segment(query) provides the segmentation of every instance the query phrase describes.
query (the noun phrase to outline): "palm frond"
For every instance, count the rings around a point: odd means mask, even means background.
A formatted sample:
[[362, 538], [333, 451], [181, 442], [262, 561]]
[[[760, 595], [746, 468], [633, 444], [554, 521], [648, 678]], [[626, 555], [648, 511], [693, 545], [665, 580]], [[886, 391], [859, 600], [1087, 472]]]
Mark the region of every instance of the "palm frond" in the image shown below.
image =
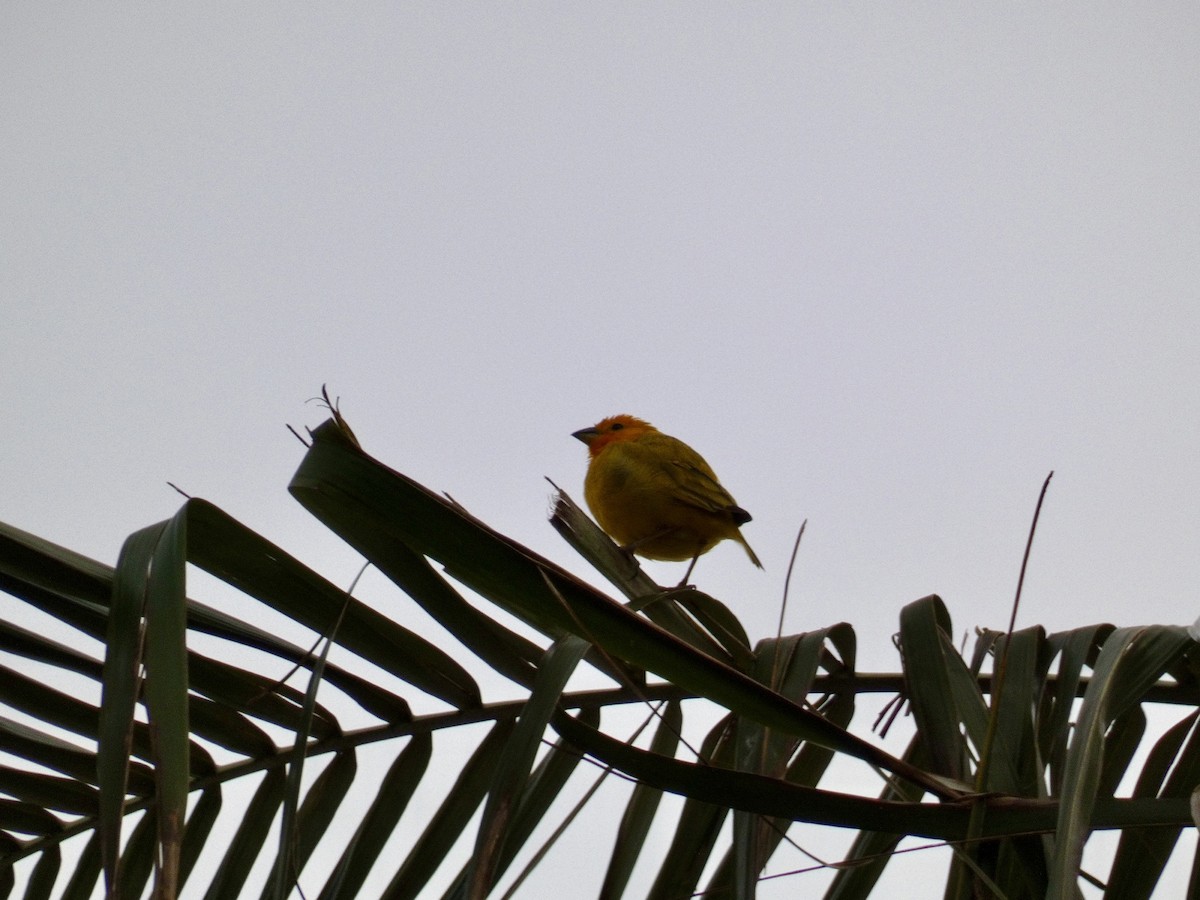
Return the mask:
[[[641, 877], [650, 897], [752, 896], [767, 865], [792, 852], [803, 829], [848, 829], [840, 867], [825, 877], [828, 898], [868, 897], [903, 839], [914, 836], [963, 847], [947, 872], [948, 896], [968, 896], [980, 884], [1011, 897], [1075, 897], [1081, 877], [1108, 882], [1110, 896], [1150, 896], [1191, 817], [1189, 801], [1200, 771], [1196, 645], [1181, 628], [1088, 626], [1062, 633], [981, 631], [970, 662], [954, 650], [949, 607], [933, 595], [900, 610], [901, 673], [860, 673], [853, 629], [847, 623], [751, 645], [744, 628], [721, 601], [694, 590], [662, 593], [560, 491], [553, 524], [618, 589], [622, 603], [485, 525], [458, 506], [367, 456], [336, 419], [318, 428], [290, 487], [297, 500], [413, 601], [415, 611], [454, 640], [435, 639], [350, 594], [205, 500], [188, 500], [173, 517], [130, 535], [114, 568], [0, 524], [0, 653], [0, 895], [91, 897], [102, 880], [109, 896], [285, 897], [303, 883], [306, 896], [483, 897], [517, 886], [569, 821], [600, 819], [585, 797], [564, 813], [586, 759], [597, 764], [592, 777], [624, 800], [601, 840], [611, 853], [594, 886], [571, 885], [572, 893], [619, 897]], [[851, 729], [862, 694], [903, 684], [916, 732], [900, 757]], [[1110, 871], [1084, 872], [1084, 847], [1097, 828], [1122, 830]], [[854, 794], [821, 785], [847, 759], [879, 775]], [[235, 605], [190, 597], [189, 566], [211, 575], [238, 598]], [[662, 706], [641, 737], [629, 737], [619, 711], [632, 705]], [[1144, 710], [1150, 704], [1184, 707], [1176, 720], [1156, 729]], [[1006, 653], [1004, 691], [993, 697], [989, 660]], [[667, 848], [652, 859], [648, 837], [666, 828]]]

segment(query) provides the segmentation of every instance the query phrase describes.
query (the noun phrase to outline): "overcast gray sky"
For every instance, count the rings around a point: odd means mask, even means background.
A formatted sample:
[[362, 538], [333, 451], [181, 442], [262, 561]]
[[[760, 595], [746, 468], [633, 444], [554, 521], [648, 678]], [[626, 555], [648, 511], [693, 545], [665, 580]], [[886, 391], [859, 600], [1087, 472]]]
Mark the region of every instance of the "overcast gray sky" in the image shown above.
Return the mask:
[[[0, 293], [4, 319], [1, 519], [110, 563], [129, 532], [172, 515], [181, 499], [165, 481], [213, 501], [341, 584], [353, 577], [356, 560], [285, 494], [302, 449], [283, 424], [315, 425], [323, 416], [305, 403], [326, 381], [369, 451], [542, 553], [587, 575], [545, 521], [549, 476], [580, 498], [586, 451], [569, 433], [615, 411], [638, 414], [700, 450], [755, 520], [743, 530], [767, 566], [762, 574], [730, 543], [701, 560], [695, 580], [731, 605], [755, 639], [773, 633], [788, 555], [799, 522], [809, 519], [788, 613], [789, 632], [851, 621], [864, 669], [896, 669], [890, 638], [900, 605], [934, 591], [946, 599], [958, 630], [1006, 625], [1026, 533], [1042, 479], [1054, 469], [1018, 625], [1189, 623], [1200, 611], [1200, 290], [1200, 6], [1185, 2], [1126, 5], [791, 4], [415, 5], [6, 6], [0, 16]], [[651, 563], [651, 575], [670, 583], [681, 567]]]

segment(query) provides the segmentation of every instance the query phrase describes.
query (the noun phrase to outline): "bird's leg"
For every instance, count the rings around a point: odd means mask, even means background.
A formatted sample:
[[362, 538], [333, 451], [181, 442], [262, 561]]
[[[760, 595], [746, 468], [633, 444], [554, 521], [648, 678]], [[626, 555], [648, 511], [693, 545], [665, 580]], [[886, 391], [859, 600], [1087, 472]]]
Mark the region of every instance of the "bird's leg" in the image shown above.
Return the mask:
[[631, 579], [635, 577], [640, 570], [640, 565], [634, 554], [634, 550], [628, 545], [617, 545], [617, 549], [628, 565], [628, 570], [625, 577]]
[[696, 554], [692, 559], [681, 581], [673, 590], [681, 590], [691, 588], [695, 587], [688, 584], [688, 580], [699, 558], [700, 554]]
[[[660, 531], [624, 545], [620, 545], [619, 549], [628, 555], [632, 561], [633, 555], [639, 547], [680, 530], [675, 527], [669, 527]], [[674, 588], [663, 588], [662, 590], [676, 591], [695, 587], [688, 584], [688, 580], [701, 554], [697, 553], [691, 560], [681, 582]]]
[[618, 545], [618, 549], [628, 558], [634, 570], [638, 570], [639, 566], [634, 556], [638, 549], [648, 543], [668, 534], [675, 529], [669, 528], [625, 544]]
[[[629, 557], [636, 567], [633, 555], [639, 547], [666, 536], [678, 530], [676, 527], [669, 527], [660, 531], [623, 545], [619, 545], [619, 549]], [[664, 588], [660, 586], [660, 590], [667, 591], [678, 590], [687, 587], [687, 579], [698, 559], [698, 555], [693, 558], [681, 583], [676, 588]]]
[[630, 554], [634, 553], [638, 548], [678, 530], [674, 527], [669, 527], [665, 529], [620, 546], [621, 550]]

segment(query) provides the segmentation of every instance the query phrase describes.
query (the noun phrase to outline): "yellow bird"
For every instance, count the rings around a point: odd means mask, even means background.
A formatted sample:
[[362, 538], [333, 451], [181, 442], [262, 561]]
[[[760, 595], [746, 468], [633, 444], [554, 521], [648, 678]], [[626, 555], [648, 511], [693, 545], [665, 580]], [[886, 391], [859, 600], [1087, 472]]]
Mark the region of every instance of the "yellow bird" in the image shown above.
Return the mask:
[[721, 484], [707, 462], [686, 443], [663, 433], [645, 421], [629, 415], [616, 415], [572, 434], [588, 446], [589, 463], [585, 480], [585, 499], [602, 529], [626, 550], [654, 560], [691, 561], [681, 583], [686, 583], [698, 558], [724, 539], [739, 541], [756, 567], [763, 567], [738, 528], [752, 519]]

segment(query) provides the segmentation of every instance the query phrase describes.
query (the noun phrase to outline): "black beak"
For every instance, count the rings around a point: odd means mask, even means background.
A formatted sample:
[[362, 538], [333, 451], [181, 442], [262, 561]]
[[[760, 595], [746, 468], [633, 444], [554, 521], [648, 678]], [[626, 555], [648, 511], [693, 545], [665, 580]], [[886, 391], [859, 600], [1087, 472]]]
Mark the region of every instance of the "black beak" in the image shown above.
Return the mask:
[[572, 433], [572, 436], [586, 444], [590, 444], [591, 440], [595, 438], [599, 433], [595, 427], [588, 427]]

